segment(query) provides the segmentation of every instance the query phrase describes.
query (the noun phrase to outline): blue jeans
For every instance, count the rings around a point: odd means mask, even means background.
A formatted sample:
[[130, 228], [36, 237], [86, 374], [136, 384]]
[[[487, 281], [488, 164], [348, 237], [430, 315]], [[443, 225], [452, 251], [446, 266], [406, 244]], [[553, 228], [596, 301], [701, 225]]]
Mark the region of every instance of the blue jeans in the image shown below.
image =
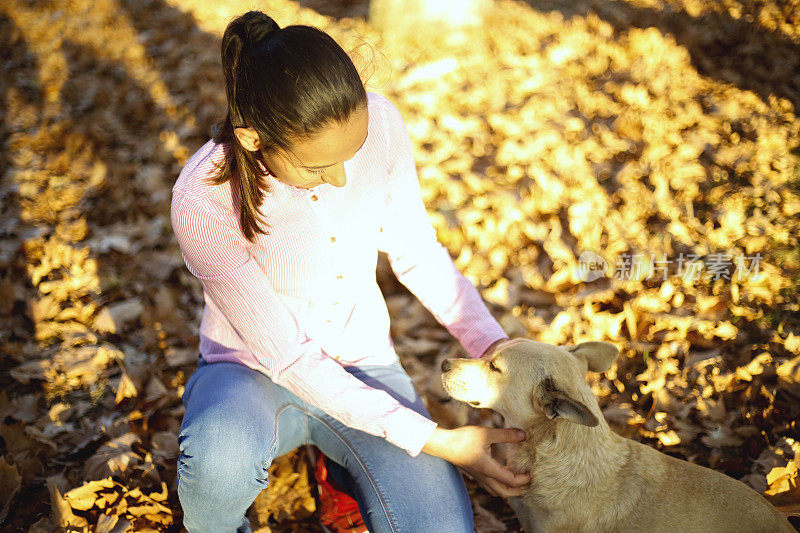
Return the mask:
[[[268, 469], [275, 458], [306, 444], [315, 444], [331, 461], [331, 476], [356, 499], [366, 525], [372, 533], [391, 532], [425, 533], [474, 532], [472, 507], [460, 471], [449, 462], [422, 452], [416, 458], [384, 439], [346, 426], [272, 381], [264, 374], [241, 364], [228, 362], [209, 363], [200, 357], [197, 368], [188, 381], [183, 396], [185, 411], [179, 434], [179, 454], [177, 468], [177, 491], [184, 515], [183, 522], [188, 532], [250, 532], [250, 525], [245, 514], [259, 492], [268, 486]], [[409, 377], [398, 362], [391, 365], [368, 365], [344, 368], [371, 387], [383, 389], [402, 404], [430, 418]]]

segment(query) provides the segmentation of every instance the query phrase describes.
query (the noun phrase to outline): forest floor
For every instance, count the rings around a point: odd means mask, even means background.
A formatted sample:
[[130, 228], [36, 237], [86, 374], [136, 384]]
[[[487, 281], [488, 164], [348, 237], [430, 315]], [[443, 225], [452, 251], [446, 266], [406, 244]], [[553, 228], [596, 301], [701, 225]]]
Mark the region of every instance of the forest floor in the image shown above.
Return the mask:
[[[603, 339], [620, 347], [621, 355], [609, 373], [587, 376], [613, 429], [629, 438], [744, 481], [787, 514], [800, 515], [800, 126], [800, 5], [797, 0], [496, 0], [480, 27], [452, 33], [426, 27], [404, 40], [381, 34], [366, 22], [367, 2], [258, 2], [280, 24], [306, 23], [324, 29], [352, 54], [370, 90], [385, 95], [400, 108], [412, 137], [424, 199], [434, 227], [461, 271], [474, 282], [507, 333], [561, 345]], [[0, 7], [2, 170], [0, 228], [0, 437], [0, 529], [11, 531], [179, 531], [182, 517], [175, 486], [182, 389], [195, 367], [203, 299], [201, 284], [186, 269], [169, 223], [171, 188], [187, 158], [209, 139], [211, 126], [224, 115], [225, 101], [219, 62], [220, 37], [229, 19], [253, 7], [253, 2], [216, 0], [5, 0]], [[465, 354], [462, 347], [396, 279], [383, 256], [377, 274], [389, 308], [397, 351], [435, 420], [446, 428], [471, 423], [502, 427], [501, 416], [448, 400], [438, 379], [441, 359]], [[315, 531], [318, 520], [314, 490], [302, 449], [279, 458], [270, 470], [271, 483], [249, 510], [255, 531]], [[467, 479], [479, 533], [514, 531], [519, 526], [509, 507]], [[607, 267], [596, 280], [585, 277], [591, 260]]]

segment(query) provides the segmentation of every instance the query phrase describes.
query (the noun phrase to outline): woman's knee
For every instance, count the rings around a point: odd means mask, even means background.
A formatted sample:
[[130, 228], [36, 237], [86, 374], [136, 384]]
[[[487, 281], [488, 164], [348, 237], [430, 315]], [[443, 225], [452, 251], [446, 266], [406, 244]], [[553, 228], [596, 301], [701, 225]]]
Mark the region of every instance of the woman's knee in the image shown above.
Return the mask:
[[213, 363], [198, 368], [193, 376], [191, 396], [183, 399], [186, 409], [178, 437], [180, 455], [178, 464], [179, 472], [194, 480], [208, 481], [223, 488], [230, 483], [239, 483], [244, 480], [266, 484], [266, 469], [271, 461], [270, 452], [275, 440], [275, 415], [281, 400], [263, 375], [245, 366], [232, 363]]
[[265, 427], [243, 418], [236, 417], [230, 412], [225, 413], [216, 408], [210, 407], [181, 426], [178, 438], [179, 447], [178, 472], [180, 483], [190, 483], [206, 492], [211, 492], [222, 495], [234, 493], [246, 486], [266, 488], [268, 484], [267, 470], [273, 459], [270, 455], [273, 433]]

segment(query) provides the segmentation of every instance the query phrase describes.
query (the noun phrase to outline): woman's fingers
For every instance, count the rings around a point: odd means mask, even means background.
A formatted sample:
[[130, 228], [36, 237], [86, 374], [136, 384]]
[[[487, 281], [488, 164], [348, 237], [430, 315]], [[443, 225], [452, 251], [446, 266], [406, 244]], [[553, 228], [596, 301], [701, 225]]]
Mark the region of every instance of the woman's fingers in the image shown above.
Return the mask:
[[518, 474], [508, 468], [504, 467], [497, 461], [487, 454], [487, 462], [486, 462], [483, 470], [485, 474], [510, 487], [521, 487], [526, 485], [530, 480], [529, 474], [525, 473]]
[[460, 466], [486, 490], [494, 496], [507, 497], [520, 496], [524, 487], [530, 482], [530, 476], [526, 473], [518, 474], [491, 457], [490, 448], [491, 444], [502, 442], [518, 442], [525, 439], [524, 432], [515, 428], [489, 428], [474, 426], [465, 426], [452, 431], [462, 439], [461, 445], [451, 448], [451, 454], [446, 458]]
[[[487, 449], [485, 456], [487, 460], [483, 466], [483, 471], [488, 475], [509, 488], [515, 488], [522, 487], [528, 484], [530, 480], [530, 475], [526, 473], [522, 473], [518, 474], [506, 467], [502, 465], [491, 456]], [[525, 432], [516, 428], [484, 428], [486, 431], [484, 435], [487, 444], [499, 443], [518, 442], [526, 439]]]
[[500, 496], [504, 498], [515, 497], [521, 496], [523, 489], [503, 486]]
[[519, 442], [525, 440], [526, 436], [525, 432], [520, 429], [514, 428], [485, 428], [486, 431], [485, 436], [487, 444], [500, 443], [510, 443]]
[[483, 485], [490, 494], [496, 497], [501, 497], [505, 498], [519, 496], [522, 494], [522, 489], [518, 488], [509, 487], [502, 483], [488, 477]]
[[492, 486], [490, 482], [485, 482], [480, 484], [491, 496], [497, 497], [499, 496]]

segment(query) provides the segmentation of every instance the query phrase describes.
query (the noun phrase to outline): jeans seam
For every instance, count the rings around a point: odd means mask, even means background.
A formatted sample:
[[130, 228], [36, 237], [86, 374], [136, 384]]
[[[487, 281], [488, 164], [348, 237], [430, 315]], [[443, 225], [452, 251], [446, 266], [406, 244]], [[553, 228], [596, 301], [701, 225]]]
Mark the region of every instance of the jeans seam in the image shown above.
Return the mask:
[[390, 527], [392, 531], [397, 532], [399, 531], [394, 519], [389, 511], [388, 505], [379, 489], [377, 482], [367, 467], [364, 459], [350, 444], [347, 440], [340, 435], [333, 427], [324, 420], [313, 414], [308, 413], [308, 416], [313, 418], [321, 423], [325, 426], [344, 444], [357, 460], [368, 478], [374, 490], [378, 497]]
[[309, 418], [309, 410], [307, 402], [303, 402], [302, 405], [304, 430], [303, 433], [303, 445], [307, 447], [310, 443]]
[[268, 448], [268, 453], [271, 458], [271, 460], [275, 460], [274, 454], [274, 450], [276, 450], [279, 442], [279, 416], [286, 410], [291, 407], [298, 407], [291, 403], [287, 403], [280, 407], [276, 412], [274, 420], [274, 424], [275, 432], [272, 442]]

